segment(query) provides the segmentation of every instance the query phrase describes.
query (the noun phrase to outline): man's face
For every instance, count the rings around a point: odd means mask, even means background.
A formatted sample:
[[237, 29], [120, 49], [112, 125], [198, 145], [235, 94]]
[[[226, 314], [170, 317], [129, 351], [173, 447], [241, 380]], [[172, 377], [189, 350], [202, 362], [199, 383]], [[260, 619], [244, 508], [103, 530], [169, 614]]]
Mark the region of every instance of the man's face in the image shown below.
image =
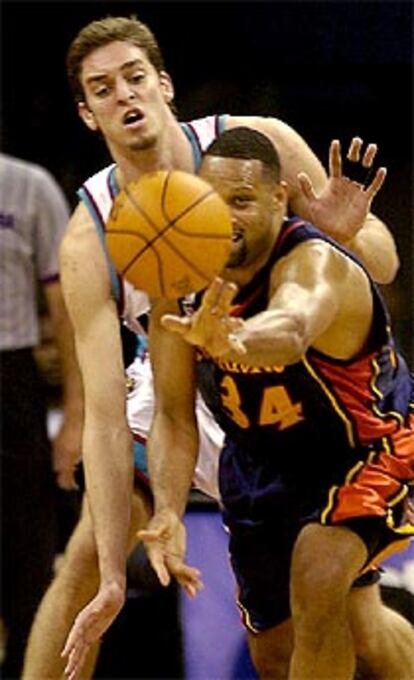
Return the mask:
[[261, 161], [255, 159], [249, 160], [234, 158], [228, 158], [207, 155], [203, 160], [199, 174], [205, 180], [210, 183], [227, 204], [231, 212], [233, 227], [233, 247], [227, 267], [232, 268], [248, 266], [267, 254], [277, 238], [286, 205], [285, 191], [282, 187], [263, 180], [263, 167]]
[[80, 76], [86, 100], [79, 104], [79, 113], [90, 129], [100, 131], [111, 150], [123, 151], [148, 149], [155, 145], [163, 127], [168, 104], [173, 99], [173, 88], [167, 73], [158, 73], [148, 59], [144, 51], [131, 43], [116, 41], [92, 51], [83, 61]]

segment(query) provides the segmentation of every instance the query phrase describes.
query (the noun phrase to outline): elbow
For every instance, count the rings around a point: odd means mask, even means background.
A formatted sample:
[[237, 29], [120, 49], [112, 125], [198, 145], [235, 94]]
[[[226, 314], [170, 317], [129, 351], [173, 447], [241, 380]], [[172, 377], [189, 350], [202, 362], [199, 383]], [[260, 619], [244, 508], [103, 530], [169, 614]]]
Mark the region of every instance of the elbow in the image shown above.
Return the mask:
[[395, 279], [400, 267], [400, 260], [398, 255], [396, 251], [389, 257], [388, 263], [383, 263], [383, 266], [375, 266], [375, 263], [372, 267], [372, 275], [375, 281], [380, 284], [383, 285], [392, 283]]

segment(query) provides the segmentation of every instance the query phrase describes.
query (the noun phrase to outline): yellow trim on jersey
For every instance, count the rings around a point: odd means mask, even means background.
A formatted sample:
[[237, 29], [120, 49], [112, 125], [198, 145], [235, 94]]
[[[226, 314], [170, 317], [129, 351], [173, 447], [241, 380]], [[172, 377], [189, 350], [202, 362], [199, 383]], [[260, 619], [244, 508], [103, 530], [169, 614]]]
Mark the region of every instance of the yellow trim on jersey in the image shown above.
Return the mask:
[[344, 422], [349, 443], [352, 448], [355, 448], [355, 441], [352, 423], [340, 407], [334, 395], [319, 375], [318, 375], [305, 356], [302, 357], [302, 362], [312, 377], [320, 386], [325, 393], [332, 405], [335, 411]]
[[[405, 550], [409, 547], [411, 542], [411, 537], [397, 539], [389, 544], [376, 555], [372, 557], [362, 570], [360, 575], [362, 575], [374, 568], [378, 567], [379, 564], [392, 555], [398, 552]], [[412, 528], [412, 532], [414, 533], [414, 528]]]
[[[384, 395], [375, 383], [375, 382], [380, 374], [380, 367], [376, 359], [373, 359], [371, 363], [374, 371], [374, 374], [370, 382], [370, 386], [375, 395], [383, 400]], [[373, 404], [372, 409], [375, 414], [379, 417], [383, 419], [389, 417], [393, 417], [397, 419], [400, 425], [404, 425], [404, 417], [399, 413], [395, 411], [389, 411], [385, 413], [380, 410], [377, 404]], [[394, 351], [390, 349], [389, 357], [391, 365], [395, 368], [396, 366], [396, 356]]]
[[372, 408], [373, 412], [379, 417], [384, 420], [384, 419], [392, 417], [396, 419], [398, 421], [399, 425], [403, 426], [404, 424], [404, 417], [399, 413], [395, 411], [389, 411], [386, 413], [382, 412], [376, 404], [374, 404]]
[[[409, 489], [407, 484], [403, 484], [401, 489], [392, 500], [388, 501], [389, 508], [391, 508], [395, 505], [397, 504], [404, 498], [408, 495]], [[387, 523], [388, 525], [388, 521], [387, 519]], [[413, 526], [413, 530], [414, 532], [414, 528]]]
[[250, 615], [247, 609], [243, 606], [239, 600], [236, 600], [237, 605], [241, 611], [244, 625], [253, 633], [257, 634], [260, 632], [259, 629], [255, 628], [253, 625], [251, 621]]
[[383, 438], [382, 436], [382, 445], [385, 453], [389, 455], [393, 454], [392, 453], [390, 444], [388, 439], [385, 435]]
[[326, 522], [327, 517], [332, 510], [334, 505], [335, 497], [337, 491], [339, 487], [336, 485], [332, 487], [331, 487], [328, 493], [328, 502], [324, 510], [322, 511], [321, 516], [321, 524], [325, 524]]
[[348, 472], [345, 478], [345, 483], [349, 484], [350, 483], [351, 483], [353, 478], [356, 474], [366, 463], [363, 461], [358, 461]]

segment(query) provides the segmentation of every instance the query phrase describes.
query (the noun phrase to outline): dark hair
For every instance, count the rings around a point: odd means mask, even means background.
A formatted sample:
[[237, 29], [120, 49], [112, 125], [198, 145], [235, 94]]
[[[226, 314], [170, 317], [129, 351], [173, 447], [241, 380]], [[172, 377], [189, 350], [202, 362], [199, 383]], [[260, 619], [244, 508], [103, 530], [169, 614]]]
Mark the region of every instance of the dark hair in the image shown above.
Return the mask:
[[213, 141], [206, 151], [206, 155], [225, 157], [229, 158], [252, 159], [259, 160], [263, 165], [264, 174], [271, 181], [277, 183], [280, 181], [280, 176], [281, 168], [279, 155], [274, 145], [267, 136], [252, 128], [245, 126], [240, 126], [225, 131]]
[[108, 17], [94, 21], [83, 27], [70, 45], [67, 53], [66, 64], [68, 79], [74, 97], [77, 102], [84, 100], [84, 94], [80, 78], [80, 71], [83, 60], [94, 50], [115, 41], [129, 42], [144, 50], [149, 60], [158, 73], [164, 70], [164, 63], [162, 54], [156, 39], [147, 25], [138, 20], [136, 16], [132, 15], [128, 17]]

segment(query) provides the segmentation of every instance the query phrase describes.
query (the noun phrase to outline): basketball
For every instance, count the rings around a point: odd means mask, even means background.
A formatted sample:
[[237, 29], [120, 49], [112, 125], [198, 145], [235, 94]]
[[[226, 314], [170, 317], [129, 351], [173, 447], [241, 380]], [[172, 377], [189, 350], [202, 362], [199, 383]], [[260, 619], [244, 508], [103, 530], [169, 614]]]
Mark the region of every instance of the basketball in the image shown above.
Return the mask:
[[194, 175], [180, 171], [158, 171], [144, 175], [139, 179], [128, 184], [116, 197], [106, 226], [106, 241], [109, 253], [117, 272], [138, 289], [146, 291], [150, 296], [175, 299], [205, 288], [223, 268], [230, 254], [232, 231], [230, 213], [226, 204], [207, 182]]

